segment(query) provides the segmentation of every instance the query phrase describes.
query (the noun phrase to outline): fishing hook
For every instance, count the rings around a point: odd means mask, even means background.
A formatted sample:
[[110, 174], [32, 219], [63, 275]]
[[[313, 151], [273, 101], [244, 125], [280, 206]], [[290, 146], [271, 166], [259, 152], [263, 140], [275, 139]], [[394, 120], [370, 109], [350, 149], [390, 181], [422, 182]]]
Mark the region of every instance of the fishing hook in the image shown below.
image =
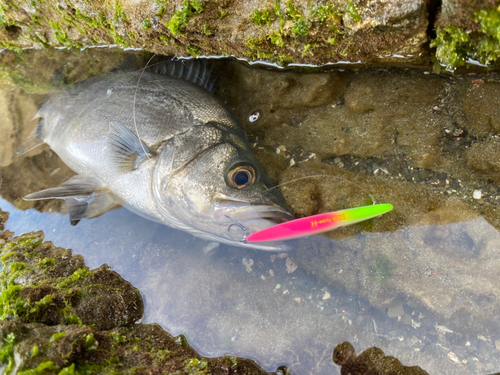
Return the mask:
[[[228, 216], [229, 215], [224, 215], [225, 217], [233, 222], [233, 224], [229, 225], [228, 229], [227, 230], [227, 234], [232, 240], [241, 242], [246, 243], [247, 236], [248, 237], [252, 232], [250, 229], [242, 225], [242, 224]], [[242, 229], [245, 234], [243, 238], [240, 240], [235, 239], [230, 233], [231, 227], [235, 225], [237, 226], [241, 229]]]

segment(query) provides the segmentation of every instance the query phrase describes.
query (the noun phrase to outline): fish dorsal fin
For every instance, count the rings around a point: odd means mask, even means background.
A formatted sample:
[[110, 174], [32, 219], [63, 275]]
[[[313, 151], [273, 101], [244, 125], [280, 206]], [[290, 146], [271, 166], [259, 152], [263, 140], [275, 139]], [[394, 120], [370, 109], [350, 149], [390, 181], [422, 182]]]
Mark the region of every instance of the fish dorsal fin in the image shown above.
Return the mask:
[[111, 162], [113, 165], [119, 172], [124, 173], [137, 169], [138, 166], [143, 160], [151, 155], [151, 151], [134, 133], [124, 126], [116, 122], [112, 122], [109, 126], [110, 131], [108, 140], [109, 140], [108, 144], [111, 152]]
[[79, 175], [72, 177], [61, 186], [47, 189], [27, 195], [23, 199], [29, 201], [35, 200], [56, 199], [61, 199], [65, 200], [68, 210], [71, 225], [76, 225], [83, 218], [92, 218], [100, 215], [118, 205], [117, 201], [113, 194], [97, 179]]
[[207, 67], [206, 59], [180, 60], [167, 59], [158, 63], [153, 67], [151, 69], [154, 73], [171, 76], [172, 77], [182, 79], [188, 82], [190, 82], [199, 86], [211, 93], [213, 93], [215, 89], [215, 79], [211, 79], [212, 67]]

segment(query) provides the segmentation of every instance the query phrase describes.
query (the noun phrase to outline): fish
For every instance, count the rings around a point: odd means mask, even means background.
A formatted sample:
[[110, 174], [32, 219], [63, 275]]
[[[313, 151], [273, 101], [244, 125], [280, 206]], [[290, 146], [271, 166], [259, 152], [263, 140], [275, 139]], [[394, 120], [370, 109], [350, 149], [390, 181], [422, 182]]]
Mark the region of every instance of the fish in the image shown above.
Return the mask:
[[233, 114], [213, 95], [214, 87], [211, 71], [203, 60], [185, 61], [165, 60], [154, 68], [125, 71], [116, 71], [79, 82], [62, 91], [48, 95], [37, 113], [38, 122], [33, 139], [40, 144], [46, 144], [77, 174], [60, 186], [25, 195], [24, 200], [61, 199], [66, 201], [71, 225], [76, 225], [82, 219], [97, 217], [118, 206], [122, 206], [142, 217], [211, 241], [269, 251], [290, 251], [289, 243], [248, 243], [244, 240], [248, 234], [293, 219], [294, 215], [283, 197], [266, 175], [253, 154], [245, 132]]

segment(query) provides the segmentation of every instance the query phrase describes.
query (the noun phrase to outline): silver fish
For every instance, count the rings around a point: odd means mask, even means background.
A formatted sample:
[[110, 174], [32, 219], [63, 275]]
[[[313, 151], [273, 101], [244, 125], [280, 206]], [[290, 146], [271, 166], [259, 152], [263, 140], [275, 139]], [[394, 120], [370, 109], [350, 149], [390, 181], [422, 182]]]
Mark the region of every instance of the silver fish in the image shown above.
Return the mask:
[[244, 242], [245, 230], [257, 231], [294, 218], [282, 195], [273, 186], [253, 155], [245, 133], [234, 117], [210, 92], [213, 84], [204, 63], [193, 62], [188, 70], [181, 62], [164, 64], [160, 70], [170, 69], [170, 76], [143, 70], [110, 74], [89, 79], [47, 99], [38, 112], [39, 123], [35, 134], [40, 141], [49, 145], [66, 164], [78, 174], [59, 187], [44, 190], [27, 195], [24, 200], [64, 199], [67, 204], [72, 225], [76, 225], [81, 219], [95, 217], [118, 205], [123, 205], [140, 216], [190, 233], [207, 240], [270, 251], [280, 251], [290, 248], [286, 243], [249, 244]]

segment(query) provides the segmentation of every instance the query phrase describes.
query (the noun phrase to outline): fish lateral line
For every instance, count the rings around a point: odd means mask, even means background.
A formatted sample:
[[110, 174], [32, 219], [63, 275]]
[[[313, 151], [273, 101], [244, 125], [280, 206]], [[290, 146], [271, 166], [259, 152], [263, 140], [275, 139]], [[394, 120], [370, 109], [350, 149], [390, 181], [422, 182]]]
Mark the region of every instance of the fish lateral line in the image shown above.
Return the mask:
[[308, 236], [350, 225], [379, 216], [392, 210], [393, 206], [390, 204], [375, 204], [377, 205], [364, 206], [310, 216], [275, 225], [257, 232], [249, 234], [245, 240], [250, 243], [255, 242], [259, 242], [285, 240]]

